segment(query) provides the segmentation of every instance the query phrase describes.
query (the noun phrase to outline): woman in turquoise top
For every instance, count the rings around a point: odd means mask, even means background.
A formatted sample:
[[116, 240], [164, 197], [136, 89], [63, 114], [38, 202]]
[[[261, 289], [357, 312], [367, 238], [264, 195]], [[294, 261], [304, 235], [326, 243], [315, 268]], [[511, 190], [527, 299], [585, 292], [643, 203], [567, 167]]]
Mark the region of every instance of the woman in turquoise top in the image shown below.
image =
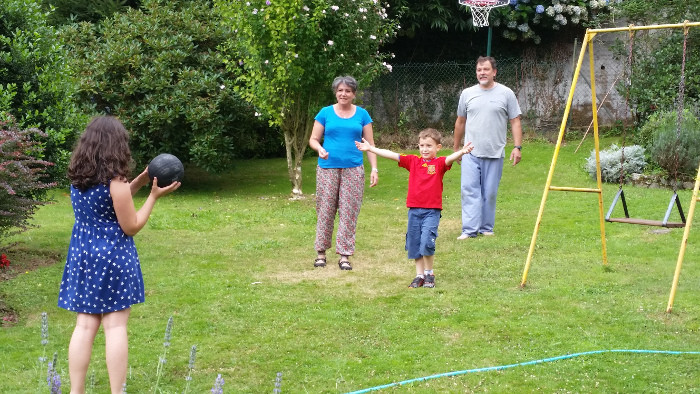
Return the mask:
[[[316, 257], [314, 267], [326, 267], [326, 250], [330, 248], [336, 213], [338, 213], [339, 222], [336, 238], [336, 253], [340, 255], [339, 266], [341, 270], [351, 270], [352, 266], [348, 259], [354, 254], [356, 224], [363, 198], [364, 180], [363, 153], [355, 147], [355, 141], [366, 140], [374, 146], [372, 120], [366, 110], [353, 104], [356, 94], [357, 82], [352, 76], [336, 77], [332, 84], [332, 88], [338, 103], [323, 108], [316, 116], [309, 144], [318, 154], [316, 197], [317, 225], [315, 243]], [[368, 159], [371, 165], [370, 187], [376, 186], [378, 179], [378, 173], [376, 155], [368, 152]]]

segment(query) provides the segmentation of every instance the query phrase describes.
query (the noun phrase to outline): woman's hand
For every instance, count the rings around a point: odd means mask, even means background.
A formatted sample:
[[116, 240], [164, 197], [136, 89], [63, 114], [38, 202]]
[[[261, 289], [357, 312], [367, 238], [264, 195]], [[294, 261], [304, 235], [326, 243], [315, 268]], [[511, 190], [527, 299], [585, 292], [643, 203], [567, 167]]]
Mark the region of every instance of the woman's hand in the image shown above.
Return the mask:
[[322, 147], [319, 147], [318, 152], [319, 158], [326, 160], [327, 159], [329, 155], [327, 151]]
[[150, 181], [148, 170], [147, 166], [143, 171], [130, 182], [130, 189], [132, 196], [136, 194], [142, 187], [147, 185]]
[[166, 195], [176, 190], [181, 186], [181, 182], [177, 181], [173, 182], [169, 185], [165, 187], [159, 187], [158, 184], [157, 177], [154, 177], [153, 182], [151, 189], [151, 194], [157, 199]]
[[378, 172], [373, 170], [371, 171], [370, 180], [370, 187], [373, 187], [377, 185], [378, 181]]

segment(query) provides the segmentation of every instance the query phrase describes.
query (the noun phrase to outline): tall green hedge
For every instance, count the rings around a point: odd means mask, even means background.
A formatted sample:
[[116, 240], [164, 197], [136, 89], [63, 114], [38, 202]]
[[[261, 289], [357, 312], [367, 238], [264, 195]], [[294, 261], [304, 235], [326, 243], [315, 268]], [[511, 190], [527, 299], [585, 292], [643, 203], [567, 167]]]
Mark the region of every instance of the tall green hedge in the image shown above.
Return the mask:
[[204, 2], [155, 1], [143, 1], [141, 10], [132, 9], [103, 20], [97, 24], [83, 23], [67, 26], [63, 32], [68, 49], [74, 55], [73, 64], [79, 79], [79, 92], [81, 103], [97, 112], [109, 112], [119, 117], [132, 133], [131, 146], [136, 161], [142, 164], [162, 152], [172, 153], [185, 162], [192, 163], [206, 170], [215, 171], [231, 168], [237, 157], [264, 156], [284, 150], [279, 133], [255, 117], [255, 109], [243, 102], [233, 90], [234, 80], [219, 57], [216, 47], [233, 33], [230, 27], [222, 25], [211, 7]]
[[63, 180], [71, 149], [76, 137], [87, 121], [87, 117], [82, 114], [73, 100], [76, 90], [72, 72], [65, 58], [66, 53], [58, 38], [57, 31], [46, 22], [49, 13], [43, 12], [38, 1], [23, 0], [2, 0], [0, 4], [0, 113], [11, 113], [16, 120], [18, 127], [25, 128], [35, 127], [45, 132], [46, 136], [39, 139], [43, 149], [34, 153], [41, 158], [57, 164], [49, 170], [53, 178], [59, 181]]

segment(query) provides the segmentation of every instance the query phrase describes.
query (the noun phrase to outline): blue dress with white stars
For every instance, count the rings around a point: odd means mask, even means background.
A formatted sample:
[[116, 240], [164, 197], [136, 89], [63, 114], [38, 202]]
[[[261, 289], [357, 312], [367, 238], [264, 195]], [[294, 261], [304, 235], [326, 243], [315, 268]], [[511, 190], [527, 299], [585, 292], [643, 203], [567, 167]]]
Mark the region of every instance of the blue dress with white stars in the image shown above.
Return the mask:
[[94, 314], [100, 314], [122, 310], [145, 300], [142, 274], [139, 260], [133, 237], [126, 235], [118, 224], [108, 184], [98, 184], [82, 192], [71, 185], [71, 200], [75, 216], [75, 223], [73, 229], [66, 263], [59, 291], [58, 306], [71, 311]]

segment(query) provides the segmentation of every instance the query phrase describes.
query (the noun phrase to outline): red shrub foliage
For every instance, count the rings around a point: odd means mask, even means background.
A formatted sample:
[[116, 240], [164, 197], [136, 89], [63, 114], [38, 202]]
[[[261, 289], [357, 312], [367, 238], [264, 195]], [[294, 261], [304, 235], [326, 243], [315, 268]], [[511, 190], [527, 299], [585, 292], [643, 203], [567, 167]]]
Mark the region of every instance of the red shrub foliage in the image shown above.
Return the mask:
[[42, 151], [41, 139], [46, 137], [45, 133], [37, 129], [20, 130], [11, 116], [4, 114], [0, 122], [0, 242], [6, 235], [19, 233], [31, 227], [29, 220], [39, 205], [43, 205], [46, 201], [46, 189], [55, 186], [55, 183], [46, 182], [46, 168], [54, 164], [41, 159]]

